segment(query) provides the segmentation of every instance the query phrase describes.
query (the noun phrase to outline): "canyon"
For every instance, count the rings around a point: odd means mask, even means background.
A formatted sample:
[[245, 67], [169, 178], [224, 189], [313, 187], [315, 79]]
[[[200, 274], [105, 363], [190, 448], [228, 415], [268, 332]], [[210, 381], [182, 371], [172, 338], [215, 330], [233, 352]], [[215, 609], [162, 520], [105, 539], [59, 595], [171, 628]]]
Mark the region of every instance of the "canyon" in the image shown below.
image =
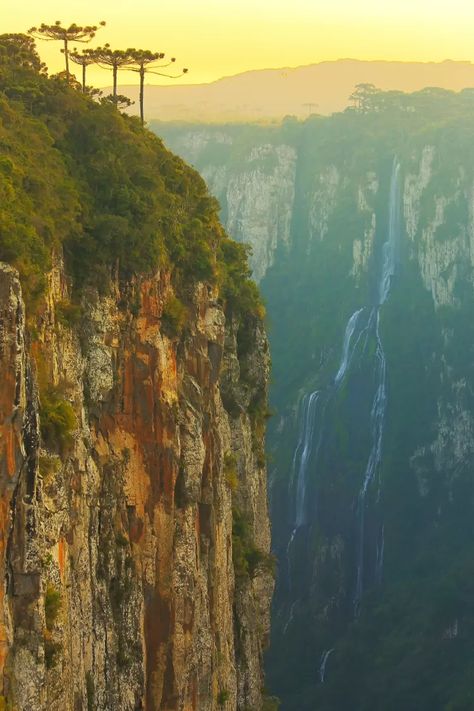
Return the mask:
[[426, 90], [423, 102], [360, 113], [352, 111], [300, 122], [288, 118], [280, 126], [244, 125], [162, 124], [159, 129], [167, 144], [197, 167], [219, 200], [222, 218], [234, 238], [251, 243], [253, 268], [266, 302], [273, 367], [270, 401], [274, 412], [266, 442], [270, 458], [270, 493], [274, 551], [279, 562], [272, 616], [272, 638], [267, 660], [268, 683], [286, 711], [382, 709], [387, 710], [469, 709], [473, 615], [470, 575], [472, 550], [472, 462], [474, 423], [472, 333], [474, 213], [470, 110], [466, 96]]

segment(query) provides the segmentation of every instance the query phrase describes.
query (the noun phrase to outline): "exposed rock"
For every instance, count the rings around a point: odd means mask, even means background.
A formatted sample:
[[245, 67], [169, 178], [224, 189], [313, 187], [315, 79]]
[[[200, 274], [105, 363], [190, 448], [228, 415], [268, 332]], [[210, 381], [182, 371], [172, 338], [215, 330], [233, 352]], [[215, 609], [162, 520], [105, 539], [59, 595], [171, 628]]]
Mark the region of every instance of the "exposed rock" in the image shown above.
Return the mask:
[[[255, 452], [255, 425], [246, 408], [255, 396], [266, 402], [268, 351], [264, 331], [256, 325], [258, 336], [247, 357], [254, 371], [243, 381], [236, 352], [236, 325], [226, 320], [222, 309], [204, 286], [195, 291], [184, 336], [171, 340], [161, 331], [161, 311], [172, 286], [166, 273], [119, 288], [107, 297], [88, 292], [84, 297], [81, 322], [73, 327], [59, 323], [54, 313], [58, 302], [68, 298], [68, 288], [60, 260], [50, 275], [45, 306], [34, 335], [27, 328], [18, 277], [10, 267], [0, 264], [0, 336], [1, 382], [0, 455], [1, 510], [0, 661], [4, 694], [19, 711], [95, 711], [260, 709], [262, 701], [262, 651], [269, 635], [269, 606], [273, 585], [271, 573], [262, 566], [245, 579], [235, 579], [232, 555], [233, 498], [247, 514], [256, 546], [266, 556], [270, 548], [265, 467]], [[40, 449], [38, 383], [41, 394], [45, 382], [53, 385], [57, 397], [74, 409], [75, 430], [61, 441], [44, 441]], [[238, 489], [233, 492], [226, 478], [224, 459], [232, 451], [238, 463]], [[224, 378], [227, 396], [240, 402], [238, 411], [226, 412], [220, 391]], [[233, 362], [231, 374], [225, 372], [226, 364]]]

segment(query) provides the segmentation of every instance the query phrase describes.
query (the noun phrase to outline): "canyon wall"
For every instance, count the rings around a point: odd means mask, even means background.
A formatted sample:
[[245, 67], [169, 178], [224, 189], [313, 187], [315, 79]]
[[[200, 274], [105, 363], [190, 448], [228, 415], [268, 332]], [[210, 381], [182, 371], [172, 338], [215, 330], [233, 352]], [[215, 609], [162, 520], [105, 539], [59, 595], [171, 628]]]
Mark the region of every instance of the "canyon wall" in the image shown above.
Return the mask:
[[[266, 401], [269, 356], [265, 333], [259, 320], [252, 320], [251, 346], [240, 360], [237, 354], [237, 322], [227, 321], [212, 289], [198, 284], [193, 294], [188, 325], [182, 337], [167, 334], [162, 321], [163, 307], [172, 290], [168, 273], [138, 279], [104, 297], [91, 290], [83, 298], [83, 314], [78, 322], [64, 316], [71, 293], [60, 259], [48, 275], [44, 308], [28, 327], [16, 270], [2, 263], [0, 271], [1, 355], [1, 505], [2, 509], [1, 658], [5, 702], [25, 711], [81, 709], [229, 709], [262, 707], [262, 651], [268, 635], [272, 572], [263, 563], [270, 543], [266, 498], [265, 461], [259, 456], [254, 411]], [[245, 521], [249, 539], [262, 556], [251, 571], [234, 569], [232, 532], [236, 510]]]
[[[353, 112], [297, 123], [289, 118], [280, 126], [163, 126], [165, 141], [197, 166], [221, 202], [222, 217], [235, 238], [245, 240], [240, 225], [265, 224], [274, 226], [253, 251], [253, 267], [266, 301], [273, 363], [271, 402], [275, 412], [268, 435], [273, 542], [279, 565], [268, 663], [269, 683], [287, 710], [469, 709], [474, 610], [470, 577], [472, 558], [474, 411], [472, 310], [474, 299], [474, 182], [470, 112], [464, 107], [426, 90], [426, 105], [363, 115]], [[281, 156], [291, 156], [291, 174], [281, 170]], [[289, 233], [277, 229], [277, 223], [290, 225]], [[269, 190], [275, 202], [263, 200]]]

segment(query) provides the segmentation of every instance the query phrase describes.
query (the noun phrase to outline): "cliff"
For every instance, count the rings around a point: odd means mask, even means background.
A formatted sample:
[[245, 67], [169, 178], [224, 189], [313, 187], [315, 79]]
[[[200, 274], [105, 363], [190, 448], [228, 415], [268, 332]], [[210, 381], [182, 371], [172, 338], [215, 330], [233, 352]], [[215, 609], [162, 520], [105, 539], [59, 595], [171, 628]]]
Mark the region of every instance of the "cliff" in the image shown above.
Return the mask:
[[274, 262], [276, 251], [289, 246], [292, 226], [293, 206], [295, 201], [298, 152], [291, 130], [281, 126], [233, 125], [212, 126], [165, 123], [156, 126], [169, 146], [197, 169], [206, 181], [210, 191], [219, 201], [222, 219], [233, 238], [251, 245], [250, 262], [255, 280], [260, 282], [267, 270]]
[[[276, 411], [269, 433], [273, 545], [279, 561], [272, 625], [272, 641], [267, 662], [270, 687], [282, 698], [284, 710], [328, 711], [466, 709], [472, 706], [473, 607], [472, 602], [472, 455], [474, 444], [473, 342], [473, 193], [471, 104], [467, 97], [435, 90], [404, 99], [404, 103], [363, 113], [353, 112], [274, 127], [232, 126], [169, 126], [164, 133], [168, 143], [190, 157], [222, 200], [224, 221], [237, 210], [248, 221], [273, 224], [277, 203], [291, 229], [281, 240], [274, 229], [268, 236], [269, 258], [254, 261], [269, 315], [273, 370], [271, 401]], [[259, 209], [255, 175], [278, 174], [278, 160], [263, 160], [265, 155], [293, 154], [294, 179], [280, 180], [273, 193], [284, 192], [266, 217]], [[215, 180], [216, 174], [228, 176], [221, 184]]]
[[273, 578], [263, 450], [269, 355], [258, 297], [248, 276], [244, 253], [226, 237], [215, 216], [214, 207], [198, 177], [137, 125], [107, 105], [99, 106], [61, 82], [44, 76], [28, 37], [0, 38], [0, 136], [0, 193], [4, 199], [0, 213], [0, 449], [0, 638], [0, 708], [22, 711], [60, 711], [261, 709], [263, 702], [262, 652], [267, 642]]

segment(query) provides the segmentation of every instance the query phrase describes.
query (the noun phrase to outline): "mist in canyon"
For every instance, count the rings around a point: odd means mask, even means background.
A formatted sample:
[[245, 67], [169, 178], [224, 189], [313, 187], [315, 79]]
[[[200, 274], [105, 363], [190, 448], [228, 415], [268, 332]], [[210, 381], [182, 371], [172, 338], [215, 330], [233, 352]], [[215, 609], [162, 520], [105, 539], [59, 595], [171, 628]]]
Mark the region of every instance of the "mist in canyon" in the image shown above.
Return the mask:
[[471, 315], [474, 298], [474, 174], [471, 166], [473, 93], [428, 89], [413, 94], [377, 93], [373, 103], [328, 117], [288, 118], [277, 126], [246, 125], [160, 124], [158, 129], [169, 146], [197, 167], [220, 202], [222, 219], [233, 237], [252, 245], [251, 263], [266, 302], [273, 371], [270, 400], [273, 411], [267, 441], [273, 545], [278, 561], [270, 650], [267, 655], [267, 683], [287, 711], [471, 709], [474, 607], [472, 602], [474, 405], [473, 392], [474, 334]]

